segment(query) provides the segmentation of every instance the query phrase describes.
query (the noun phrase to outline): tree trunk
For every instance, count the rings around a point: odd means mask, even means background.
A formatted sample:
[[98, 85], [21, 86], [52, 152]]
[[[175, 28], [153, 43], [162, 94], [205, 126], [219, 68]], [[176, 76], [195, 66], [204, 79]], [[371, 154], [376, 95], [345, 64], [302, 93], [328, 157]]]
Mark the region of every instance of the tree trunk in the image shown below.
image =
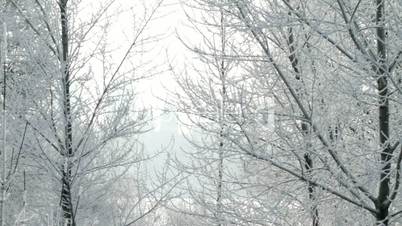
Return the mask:
[[2, 133], [3, 137], [2, 146], [2, 153], [1, 151], [2, 159], [2, 171], [0, 188], [1, 195], [0, 206], [1, 210], [0, 223], [1, 226], [5, 226], [6, 222], [5, 218], [6, 214], [5, 215], [6, 210], [5, 203], [7, 195], [6, 184], [7, 177], [6, 168], [6, 163], [7, 159], [6, 152], [6, 122], [7, 124], [6, 117], [6, 95], [7, 79], [6, 70], [7, 48], [7, 25], [4, 18], [5, 12], [3, 12], [3, 37], [1, 49], [1, 54], [0, 67], [2, 71], [3, 77], [3, 88], [2, 119]]
[[70, 85], [69, 50], [68, 22], [67, 7], [68, 0], [61, 0], [59, 5], [60, 5], [61, 26], [62, 30], [61, 39], [62, 37], [62, 57], [61, 64], [63, 76], [62, 75], [63, 99], [63, 103], [64, 123], [65, 127], [64, 132], [65, 149], [63, 152], [63, 156], [65, 160], [62, 171], [62, 180], [61, 205], [63, 213], [64, 222], [63, 223], [64, 226], [75, 226], [75, 221], [74, 210], [72, 202], [72, 193], [71, 189], [72, 181], [72, 166], [71, 159], [74, 154], [72, 143], [72, 124], [70, 96]]
[[[75, 226], [75, 219], [73, 210], [72, 199], [70, 183], [71, 184], [69, 173], [72, 170], [67, 170], [67, 172], [63, 171], [62, 183], [61, 204], [62, 209], [63, 213], [64, 223], [63, 221], [63, 226]], [[66, 168], [68, 167], [67, 165]]]
[[222, 140], [223, 139], [222, 134], [222, 130], [221, 132], [221, 136], [220, 138], [221, 140], [219, 144], [219, 149], [218, 176], [217, 195], [217, 200], [216, 198], [217, 204], [217, 218], [218, 222], [217, 226], [222, 226], [222, 208], [223, 210], [222, 201], [222, 195], [223, 175], [223, 148], [224, 144]]
[[381, 226], [388, 226], [389, 224], [389, 218], [388, 220], [389, 214], [389, 205], [382, 205], [380, 206], [376, 206], [376, 209], [378, 212], [376, 216], [376, 225]]
[[378, 192], [378, 196], [376, 205], [377, 215], [376, 214], [377, 225], [387, 226], [388, 222], [390, 201], [389, 202], [390, 188], [390, 177], [392, 150], [389, 143], [389, 102], [388, 83], [385, 64], [386, 64], [386, 54], [384, 20], [384, 0], [376, 0], [377, 7], [376, 10], [376, 26], [377, 44], [378, 66], [375, 67], [378, 76], [377, 85], [379, 96], [379, 129], [380, 144], [382, 149], [380, 159], [382, 166], [380, 176], [380, 180]]
[[[299, 88], [297, 88], [297, 94], [301, 100], [302, 98], [302, 82], [301, 71], [299, 68], [299, 62], [298, 58], [296, 54], [296, 46], [294, 38], [293, 29], [290, 27], [288, 30], [288, 40], [287, 40], [290, 53], [289, 54], [288, 58], [295, 74], [295, 78], [299, 83]], [[301, 122], [300, 124], [302, 132], [306, 146], [306, 153], [304, 154], [304, 158], [305, 162], [304, 167], [306, 171], [307, 177], [310, 177], [311, 172], [313, 168], [313, 161], [310, 156], [311, 146], [311, 142], [307, 139], [311, 139], [310, 138], [309, 124], [305, 122]], [[312, 205], [311, 208], [312, 226], [319, 226], [319, 221], [318, 208], [316, 203], [315, 192], [315, 186], [308, 182], [307, 181], [307, 186], [308, 196], [310, 201]], [[287, 0], [288, 4], [291, 0]], [[288, 15], [291, 15], [290, 11]]]
[[[312, 226], [319, 226], [319, 221], [318, 208], [316, 203], [315, 194], [315, 186], [308, 182], [307, 181], [308, 187], [308, 194], [310, 201], [312, 204], [311, 210], [312, 214]], [[313, 168], [313, 162], [309, 154], [307, 152], [305, 155], [304, 153], [305, 164], [305, 168], [308, 174], [310, 174], [310, 173]]]
[[223, 169], [224, 159], [224, 141], [225, 119], [225, 114], [226, 114], [225, 110], [226, 104], [225, 100], [226, 94], [226, 86], [225, 82], [226, 74], [226, 69], [224, 56], [225, 54], [226, 42], [224, 13], [221, 7], [220, 9], [220, 21], [221, 35], [220, 33], [221, 39], [221, 52], [220, 67], [221, 93], [221, 104], [219, 114], [220, 133], [219, 134], [219, 150], [218, 148], [219, 153], [218, 172], [217, 195], [217, 200], [216, 198], [217, 206], [217, 218], [218, 222], [217, 226], [222, 226], [223, 224], [222, 214], [223, 210], [222, 195], [223, 197], [223, 173], [224, 167]]

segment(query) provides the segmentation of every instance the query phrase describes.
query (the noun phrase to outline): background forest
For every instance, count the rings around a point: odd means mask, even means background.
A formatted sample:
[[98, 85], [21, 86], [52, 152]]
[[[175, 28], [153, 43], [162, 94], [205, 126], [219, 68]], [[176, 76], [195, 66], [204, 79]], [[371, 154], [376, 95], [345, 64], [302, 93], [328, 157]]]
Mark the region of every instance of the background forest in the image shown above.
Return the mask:
[[[402, 225], [401, 165], [402, 161], [402, 2], [397, 0], [153, 0], [2, 0], [0, 10], [0, 72], [0, 225], [103, 226], [130, 226], [138, 225], [174, 226], [341, 225]], [[162, 133], [164, 125], [174, 132], [169, 135]]]

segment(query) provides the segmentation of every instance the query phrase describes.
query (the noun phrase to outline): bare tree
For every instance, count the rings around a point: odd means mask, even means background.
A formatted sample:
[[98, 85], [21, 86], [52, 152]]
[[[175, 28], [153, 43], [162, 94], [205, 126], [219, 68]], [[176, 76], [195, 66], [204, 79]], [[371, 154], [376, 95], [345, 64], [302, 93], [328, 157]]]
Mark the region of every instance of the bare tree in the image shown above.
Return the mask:
[[[108, 49], [106, 37], [109, 20], [108, 11], [116, 1], [108, 1], [89, 17], [88, 21], [77, 18], [77, 10], [82, 2], [63, 0], [57, 2], [36, 0], [31, 4], [40, 15], [30, 15], [24, 7], [28, 6], [15, 1], [10, 1], [25, 23], [35, 35], [42, 47], [37, 53], [45, 50], [47, 58], [32, 60], [32, 64], [38, 74], [44, 74], [50, 77], [45, 86], [46, 100], [32, 100], [36, 106], [34, 114], [19, 116], [33, 132], [36, 142], [35, 152], [30, 155], [36, 163], [34, 167], [39, 169], [42, 175], [50, 176], [48, 191], [55, 189], [60, 191], [59, 201], [62, 214], [60, 223], [73, 226], [82, 221], [78, 211], [91, 202], [87, 198], [100, 199], [95, 195], [89, 193], [96, 190], [90, 184], [96, 182], [105, 188], [130, 170], [131, 166], [147, 159], [141, 152], [141, 147], [136, 145], [138, 135], [147, 131], [148, 118], [146, 112], [134, 106], [134, 92], [131, 85], [147, 75], [132, 75], [132, 68], [128, 68], [125, 63], [132, 58], [134, 49], [146, 39], [142, 36], [163, 1], [160, 1], [144, 14], [143, 20], [137, 27], [120, 60], [116, 63], [109, 61]], [[87, 38], [96, 32], [99, 34], [96, 45], [91, 45]], [[92, 66], [100, 66], [101, 70], [92, 71]], [[60, 188], [55, 187], [58, 183]]]
[[[248, 147], [241, 146], [245, 152], [255, 157], [269, 162], [276, 167], [289, 173], [317, 188], [320, 188], [357, 207], [364, 209], [375, 217], [378, 225], [388, 225], [390, 220], [399, 214], [398, 208], [394, 213], [389, 213], [389, 208], [398, 196], [400, 175], [400, 152], [396, 151], [399, 145], [399, 134], [397, 130], [394, 137], [390, 136], [390, 122], [392, 114], [390, 112], [390, 81], [393, 87], [392, 95], [399, 95], [399, 86], [391, 81], [395, 80], [395, 65], [399, 64], [399, 51], [386, 46], [390, 40], [395, 41], [395, 46], [399, 46], [398, 37], [392, 28], [394, 24], [392, 7], [400, 7], [393, 3], [387, 4], [383, 1], [365, 3], [361, 1], [349, 2], [338, 1], [334, 4], [318, 1], [314, 3], [301, 1], [292, 4], [288, 1], [276, 2], [251, 2], [239, 1], [234, 4], [228, 4], [229, 10], [239, 19], [265, 55], [266, 66], [271, 67], [282, 83], [290, 101], [300, 114], [300, 118], [309, 125], [312, 133], [310, 137], [314, 156], [318, 161], [321, 168], [330, 174], [319, 175], [321, 170], [316, 170], [317, 174], [312, 178], [276, 160], [274, 156], [257, 154], [254, 138], [250, 130], [245, 133]], [[326, 95], [328, 89], [314, 95], [321, 86], [328, 82], [324, 75], [311, 79], [313, 87], [311, 97], [312, 103], [300, 98], [299, 91], [291, 74], [298, 73], [294, 69], [295, 60], [286, 65], [282, 63], [287, 54], [283, 52], [283, 39], [274, 32], [282, 26], [297, 26], [311, 31], [311, 35], [303, 43], [313, 48], [324, 58], [318, 71], [327, 72], [343, 78], [346, 83], [352, 87], [350, 90], [341, 88], [342, 82], [325, 85], [346, 94], [330, 93], [343, 98], [352, 96], [357, 99], [339, 105], [341, 109], [347, 107], [357, 112], [364, 108], [371, 109], [375, 106], [378, 110], [378, 114], [368, 110], [367, 115], [359, 119], [349, 115], [345, 116], [343, 112], [333, 112], [325, 117], [323, 108], [328, 108], [330, 97]], [[335, 142], [327, 132], [329, 127], [322, 122], [332, 117], [343, 124], [342, 128], [335, 124], [336, 130], [343, 130], [343, 136]], [[376, 121], [378, 126], [356, 123], [361, 127], [357, 130], [350, 120], [363, 120], [368, 117], [371, 122]], [[367, 150], [378, 150], [370, 153], [380, 153], [380, 158], [357, 157], [355, 153], [363, 153]], [[283, 24], [279, 21], [269, 20], [276, 15], [288, 19], [296, 25]], [[369, 161], [375, 170], [361, 171], [361, 161]], [[370, 179], [361, 176], [374, 174], [380, 175], [375, 186]], [[325, 17], [335, 25], [344, 28], [338, 31], [330, 25], [325, 24]], [[374, 20], [368, 20], [364, 12], [371, 12], [376, 15]], [[340, 188], [331, 184], [325, 184], [332, 179]], [[362, 27], [375, 27], [364, 32]], [[290, 147], [289, 151], [296, 153], [295, 147]], [[372, 88], [374, 80], [377, 84], [376, 90]], [[378, 98], [380, 104], [375, 104], [374, 98]], [[400, 109], [399, 105], [395, 103], [394, 109]], [[389, 14], [384, 13], [388, 5]], [[332, 51], [327, 55], [324, 50]], [[358, 91], [357, 97], [352, 91]], [[293, 72], [289, 71], [288, 67], [293, 68]], [[357, 145], [364, 140], [364, 145]], [[365, 81], [359, 82], [356, 77]], [[380, 140], [377, 144], [374, 137]], [[291, 12], [286, 16], [285, 11]], [[376, 137], [374, 131], [378, 131]]]
[[[193, 66], [194, 71], [198, 71], [199, 76], [177, 76], [177, 80], [182, 92], [174, 93], [173, 108], [192, 122], [188, 125], [193, 131], [197, 130], [194, 125], [198, 127], [202, 133], [201, 138], [189, 138], [190, 142], [196, 150], [186, 153], [198, 159], [189, 160], [193, 163], [189, 166], [184, 159], [176, 166], [182, 169], [190, 178], [188, 184], [192, 198], [196, 202], [192, 203], [197, 206], [197, 201], [200, 206], [200, 211], [205, 213], [193, 213], [200, 216], [205, 215], [203, 221], [221, 226], [226, 224], [224, 213], [225, 191], [225, 160], [228, 155], [224, 137], [227, 132], [225, 115], [227, 110], [227, 96], [226, 78], [232, 66], [232, 62], [225, 58], [228, 39], [226, 35], [227, 31], [224, 12], [219, 7], [213, 8], [210, 14], [200, 15], [201, 21], [193, 17], [193, 13], [197, 15], [201, 11], [195, 9], [202, 6], [195, 3], [182, 4], [186, 7], [186, 14], [194, 30], [203, 40], [203, 46], [199, 48], [195, 47], [183, 40], [183, 44], [187, 46], [190, 50], [198, 56], [201, 66], [198, 63]], [[207, 28], [202, 26], [201, 23], [208, 23], [211, 21], [215, 24]], [[182, 210], [186, 213], [191, 215], [192, 213], [185, 210]], [[199, 185], [194, 185], [195, 181], [198, 181]], [[202, 195], [203, 191], [207, 193]], [[208, 159], [204, 158], [209, 155]]]
[[[320, 1], [201, 1], [201, 5], [210, 9], [221, 6], [228, 17], [226, 26], [236, 29], [241, 39], [245, 40], [243, 46], [231, 46], [235, 54], [226, 56], [244, 63], [238, 72], [245, 74], [242, 78], [232, 78], [226, 83], [235, 84], [239, 94], [233, 101], [239, 109], [240, 115], [230, 112], [230, 133], [225, 135], [225, 140], [236, 146], [238, 153], [251, 162], [258, 162], [269, 167], [273, 175], [260, 168], [256, 175], [269, 175], [263, 182], [268, 189], [276, 187], [278, 197], [288, 194], [291, 198], [281, 200], [286, 205], [280, 210], [291, 214], [281, 218], [284, 225], [287, 220], [296, 219], [296, 214], [303, 214], [297, 208], [306, 209], [313, 225], [336, 222], [344, 224], [353, 223], [370, 224], [370, 216], [374, 216], [377, 225], [389, 225], [400, 217], [400, 181], [401, 152], [400, 147], [400, 131], [398, 127], [400, 89], [399, 80], [401, 46], [397, 12], [401, 6], [394, 1], [338, 1], [334, 2]], [[275, 99], [275, 131], [261, 131], [262, 125], [255, 122], [257, 109], [270, 106], [256, 107], [264, 97]], [[190, 102], [199, 105], [207, 96], [202, 89], [195, 92], [197, 85], [193, 84], [185, 88], [193, 94]], [[269, 181], [276, 179], [290, 185], [282, 188], [279, 183], [270, 186]], [[301, 192], [300, 186], [307, 182], [307, 192]], [[196, 106], [186, 105], [187, 112]], [[333, 202], [324, 202], [328, 199], [336, 200]], [[317, 215], [320, 208], [320, 219]]]

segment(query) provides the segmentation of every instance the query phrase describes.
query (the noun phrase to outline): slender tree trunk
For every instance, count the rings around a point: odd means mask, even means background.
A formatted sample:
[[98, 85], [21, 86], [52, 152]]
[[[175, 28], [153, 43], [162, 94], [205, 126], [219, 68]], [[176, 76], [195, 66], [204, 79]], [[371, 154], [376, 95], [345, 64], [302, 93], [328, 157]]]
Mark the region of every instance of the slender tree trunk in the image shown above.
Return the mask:
[[224, 149], [224, 141], [225, 119], [225, 111], [226, 103], [225, 105], [226, 88], [225, 79], [226, 75], [225, 60], [224, 61], [225, 49], [226, 40], [225, 33], [225, 27], [224, 14], [222, 8], [220, 9], [221, 43], [221, 50], [220, 69], [221, 91], [221, 104], [219, 114], [220, 131], [219, 138], [219, 147], [218, 152], [219, 150], [218, 174], [217, 197], [217, 218], [218, 222], [217, 226], [223, 226], [222, 219], [222, 213], [223, 209], [222, 200], [223, 173], [224, 155], [223, 153]]
[[380, 159], [382, 167], [380, 175], [380, 181], [378, 193], [378, 197], [376, 205], [377, 215], [376, 214], [377, 225], [382, 225], [387, 226], [389, 223], [389, 209], [390, 203], [389, 199], [390, 191], [390, 176], [392, 151], [389, 142], [389, 103], [388, 82], [386, 72], [386, 57], [387, 57], [385, 41], [384, 16], [384, 0], [376, 0], [376, 19], [377, 47], [378, 65], [376, 67], [378, 78], [377, 83], [379, 95], [379, 124], [380, 132], [379, 130], [380, 144], [382, 149]]
[[67, 6], [68, 0], [60, 0], [59, 6], [60, 6], [61, 23], [62, 35], [61, 34], [62, 42], [62, 58], [61, 62], [63, 77], [62, 75], [63, 95], [63, 103], [64, 123], [65, 127], [64, 132], [65, 145], [65, 149], [63, 153], [65, 160], [62, 171], [62, 178], [61, 180], [62, 184], [61, 203], [63, 214], [64, 222], [62, 223], [66, 226], [75, 226], [75, 220], [71, 189], [72, 181], [72, 166], [71, 159], [74, 154], [72, 143], [72, 124], [70, 96], [70, 87], [69, 48], [68, 23]]
[[[318, 208], [316, 203], [315, 194], [315, 186], [308, 182], [307, 181], [308, 187], [308, 195], [310, 200], [312, 204], [311, 210], [312, 214], [312, 226], [319, 226], [319, 221]], [[305, 166], [304, 166], [308, 174], [310, 174], [310, 173], [313, 168], [313, 162], [310, 156], [309, 157], [309, 153], [305, 153], [307, 154], [304, 154], [305, 164]]]
[[[288, 40], [287, 40], [290, 53], [289, 54], [289, 59], [294, 72], [295, 72], [295, 79], [299, 81], [300, 88], [297, 89], [300, 99], [302, 99], [301, 89], [302, 83], [301, 72], [299, 68], [299, 62], [298, 58], [296, 54], [296, 49], [293, 31], [292, 26], [288, 30]], [[310, 135], [309, 126], [307, 122], [301, 122], [300, 124], [305, 143], [306, 143], [306, 152], [304, 155], [304, 162], [305, 160], [304, 166], [307, 176], [309, 177], [313, 168], [313, 161], [310, 155], [311, 143], [308, 139], [310, 139]], [[316, 203], [315, 192], [315, 186], [308, 182], [307, 183], [307, 187], [308, 197], [311, 203], [311, 208], [312, 226], [319, 226], [319, 220], [318, 207]], [[289, 2], [291, 0], [286, 0]], [[289, 11], [289, 15], [291, 14]]]
[[[223, 148], [224, 144], [222, 140], [224, 138], [220, 137], [221, 140], [219, 144], [219, 154], [218, 171], [218, 175], [217, 194], [217, 200], [216, 198], [217, 204], [217, 218], [218, 222], [217, 226], [221, 226], [223, 225], [222, 222], [222, 195], [223, 175]], [[221, 132], [221, 136], [222, 136], [222, 130]]]
[[5, 21], [5, 12], [3, 12], [3, 37], [1, 49], [1, 63], [0, 63], [3, 76], [3, 88], [2, 119], [2, 130], [3, 138], [2, 136], [3, 141], [2, 146], [2, 166], [1, 185], [0, 189], [1, 195], [0, 206], [1, 210], [0, 225], [5, 226], [6, 222], [5, 217], [6, 217], [6, 213], [5, 203], [7, 195], [6, 186], [6, 179], [7, 181], [6, 174], [7, 176], [6, 169], [6, 160], [7, 162], [6, 150], [6, 95], [7, 79], [6, 70], [7, 48], [7, 25]]

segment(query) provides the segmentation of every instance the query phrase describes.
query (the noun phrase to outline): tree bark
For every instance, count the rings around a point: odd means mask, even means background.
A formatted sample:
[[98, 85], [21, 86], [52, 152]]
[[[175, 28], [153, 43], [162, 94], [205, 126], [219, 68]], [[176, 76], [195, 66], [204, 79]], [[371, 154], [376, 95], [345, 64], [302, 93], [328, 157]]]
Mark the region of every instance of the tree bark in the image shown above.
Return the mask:
[[380, 144], [382, 149], [381, 152], [380, 161], [382, 166], [380, 176], [380, 182], [378, 192], [378, 196], [376, 205], [377, 215], [376, 214], [377, 225], [387, 226], [389, 222], [389, 209], [390, 203], [389, 199], [390, 191], [390, 177], [392, 150], [389, 143], [389, 103], [388, 82], [386, 72], [386, 54], [384, 20], [384, 0], [376, 0], [376, 24], [377, 46], [378, 66], [376, 66], [376, 72], [378, 76], [377, 85], [379, 96], [379, 132]]
[[67, 6], [68, 0], [60, 0], [59, 4], [60, 8], [61, 23], [62, 35], [61, 33], [62, 43], [62, 53], [61, 64], [63, 76], [62, 75], [63, 99], [63, 103], [64, 125], [65, 125], [64, 134], [65, 149], [63, 152], [63, 156], [65, 159], [63, 166], [61, 183], [62, 181], [61, 205], [63, 213], [63, 225], [68, 226], [76, 226], [75, 221], [74, 210], [72, 200], [72, 194], [71, 190], [72, 180], [72, 166], [71, 159], [74, 154], [72, 143], [72, 124], [70, 96], [70, 86], [69, 51], [68, 17], [67, 12]]
[[62, 184], [61, 205], [63, 213], [63, 226], [75, 226], [75, 218], [73, 210], [72, 199], [71, 190], [70, 183], [71, 185], [70, 176], [65, 174], [69, 172], [70, 171], [64, 172], [66, 171], [63, 171]]

